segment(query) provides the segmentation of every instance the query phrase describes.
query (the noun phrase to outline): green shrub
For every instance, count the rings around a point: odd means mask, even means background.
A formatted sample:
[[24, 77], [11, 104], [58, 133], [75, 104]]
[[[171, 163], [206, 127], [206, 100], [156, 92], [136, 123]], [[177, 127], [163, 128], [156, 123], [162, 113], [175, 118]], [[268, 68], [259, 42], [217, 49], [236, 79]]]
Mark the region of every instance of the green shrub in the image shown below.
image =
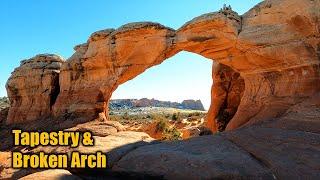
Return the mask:
[[173, 113], [172, 118], [173, 121], [176, 121], [181, 119], [180, 112], [176, 113]]
[[196, 116], [200, 116], [202, 114], [199, 112], [193, 112], [191, 113], [190, 114], [189, 112], [188, 117]]
[[168, 141], [176, 140], [180, 140], [181, 138], [181, 133], [174, 127], [172, 128], [168, 128], [166, 129], [162, 138], [162, 140], [170, 140]]
[[156, 127], [156, 132], [160, 132], [164, 133], [169, 126], [167, 121], [163, 119], [162, 119], [158, 121]]
[[161, 132], [162, 134], [162, 140], [177, 140], [181, 139], [181, 133], [174, 127], [170, 127], [170, 125], [167, 119], [161, 118], [163, 119], [158, 120], [156, 127], [156, 132]]

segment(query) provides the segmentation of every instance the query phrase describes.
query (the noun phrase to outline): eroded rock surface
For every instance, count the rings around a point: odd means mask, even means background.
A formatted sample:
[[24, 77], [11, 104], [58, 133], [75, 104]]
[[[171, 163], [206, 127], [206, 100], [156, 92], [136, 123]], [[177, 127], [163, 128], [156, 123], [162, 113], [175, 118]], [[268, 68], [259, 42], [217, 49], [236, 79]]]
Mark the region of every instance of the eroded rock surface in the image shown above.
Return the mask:
[[253, 126], [251, 127], [245, 128], [238, 131], [231, 132], [224, 134], [228, 139], [249, 153], [257, 159], [265, 166], [272, 171], [272, 172], [277, 179], [296, 179], [306, 177], [309, 179], [318, 179], [320, 176], [319, 172], [320, 162], [320, 148], [319, 144], [320, 136], [319, 134], [293, 130], [285, 130], [274, 128], [262, 128]]
[[265, 128], [257, 126], [252, 126], [230, 132], [226, 132], [219, 135], [198, 137], [185, 141], [165, 143], [144, 146], [132, 151], [125, 156], [112, 167], [114, 171], [137, 173], [142, 173], [162, 177], [166, 179], [199, 179], [219, 178], [224, 179], [291, 179], [319, 179], [320, 151], [319, 144], [320, 136], [318, 134], [300, 131], [274, 128]]
[[135, 172], [144, 173], [156, 176], [161, 176], [165, 179], [209, 179], [213, 178], [230, 179], [238, 179], [251, 177], [254, 179], [261, 178], [268, 179], [272, 179], [272, 175], [270, 171], [262, 166], [253, 158], [247, 153], [229, 141], [219, 136], [204, 136], [185, 141], [170, 143], [164, 143], [144, 146], [133, 151], [126, 155], [117, 163], [113, 166], [113, 170], [116, 171]]
[[245, 89], [245, 84], [243, 79], [238, 72], [236, 72], [229, 67], [218, 63], [214, 63], [213, 68], [212, 75], [214, 84], [212, 85], [211, 94], [211, 105], [207, 115], [207, 127], [211, 129], [213, 132], [220, 131], [224, 131], [227, 125], [236, 113]]
[[148, 144], [153, 143], [154, 139], [147, 134], [143, 132], [124, 131], [115, 133], [105, 136], [105, 134], [97, 134], [93, 133], [94, 135], [93, 137], [95, 145], [93, 146], [83, 146], [81, 143], [78, 148], [73, 148], [64, 146], [56, 147], [49, 147], [51, 146], [44, 147], [40, 146], [32, 150], [33, 154], [38, 152], [41, 151], [48, 153], [69, 153], [73, 151], [78, 151], [82, 153], [94, 153], [100, 151], [107, 154], [108, 160], [108, 167], [112, 167], [114, 163], [121, 159], [124, 155], [137, 148]]
[[36, 179], [41, 180], [55, 179], [64, 180], [78, 180], [82, 179], [70, 173], [69, 171], [65, 170], [55, 169], [51, 169], [53, 170], [47, 170], [39, 172], [34, 173], [20, 178], [22, 180], [32, 180]]
[[320, 91], [319, 74], [319, 60], [320, 30], [319, 25], [320, 9], [320, 1], [286, 0], [268, 0], [260, 3], [242, 16], [242, 29], [238, 37], [236, 48], [242, 52], [242, 53], [232, 59], [229, 66], [238, 70], [245, 81], [245, 91], [237, 112], [234, 117], [228, 125], [227, 129], [233, 129], [245, 124], [251, 124], [271, 118], [278, 117], [283, 113], [291, 106], [302, 101], [305, 97], [309, 97]]
[[9, 99], [10, 99], [10, 107], [6, 123], [9, 124], [24, 123], [49, 117], [51, 116], [51, 110], [60, 91], [59, 82], [59, 75], [61, 66], [64, 61], [62, 57], [56, 55], [50, 54], [41, 54], [29, 59], [21, 61], [20, 67], [16, 68], [7, 82], [6, 87]]

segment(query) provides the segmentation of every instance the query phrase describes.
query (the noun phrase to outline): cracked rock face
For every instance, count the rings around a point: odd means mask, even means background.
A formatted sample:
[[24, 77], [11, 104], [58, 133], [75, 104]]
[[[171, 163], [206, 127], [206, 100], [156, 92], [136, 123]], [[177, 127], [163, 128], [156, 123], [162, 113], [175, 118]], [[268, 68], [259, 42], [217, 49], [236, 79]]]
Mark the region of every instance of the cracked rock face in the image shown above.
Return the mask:
[[[15, 83], [14, 76], [19, 72], [13, 72], [13, 77], [8, 82], [9, 97], [12, 103], [7, 122], [21, 122], [27, 120], [36, 120], [44, 115], [52, 114], [59, 118], [84, 119], [89, 120], [97, 118], [100, 113], [108, 114], [108, 103], [113, 91], [120, 85], [142, 73], [147, 69], [159, 64], [168, 58], [183, 50], [196, 53], [210, 59], [214, 60], [219, 68], [214, 69], [213, 78], [218, 82], [213, 84], [212, 91], [212, 103], [207, 117], [209, 128], [215, 131], [221, 129], [231, 130], [245, 125], [249, 125], [280, 116], [290, 107], [319, 92], [320, 88], [319, 78], [320, 22], [320, 2], [316, 0], [267, 0], [260, 3], [241, 16], [226, 7], [218, 12], [206, 14], [195, 18], [176, 30], [151, 22], [130, 23], [117, 29], [107, 29], [93, 33], [87, 42], [75, 47], [76, 52], [62, 65], [59, 77], [59, 94], [51, 109], [50, 95], [46, 95], [47, 100], [38, 102], [39, 93], [30, 99], [27, 95], [33, 95], [39, 90], [38, 85], [24, 87]], [[30, 105], [32, 101], [36, 104], [44, 103], [46, 106]], [[25, 77], [36, 75], [25, 72]], [[14, 93], [17, 86], [19, 93]], [[220, 98], [214, 93], [221, 93]], [[36, 73], [40, 79], [41, 73]], [[23, 65], [17, 69], [22, 69]]]
[[6, 87], [10, 101], [10, 107], [6, 124], [24, 123], [30, 121], [37, 120], [51, 116], [51, 109], [59, 93], [59, 76], [61, 64], [64, 62], [63, 58], [59, 56], [51, 54], [41, 54], [29, 59], [21, 61], [20, 67], [16, 68], [7, 82]]
[[212, 85], [211, 94], [211, 105], [208, 112], [207, 117], [208, 117], [206, 126], [211, 128], [214, 132], [219, 131], [224, 131], [227, 125], [235, 114], [236, 113], [245, 89], [245, 84], [243, 79], [238, 72], [236, 72], [229, 67], [221, 64], [214, 63], [212, 69], [212, 76], [214, 84]]
[[280, 116], [291, 106], [302, 101], [304, 98], [309, 97], [320, 91], [319, 64], [319, 58], [320, 30], [319, 26], [320, 10], [320, 1], [315, 1], [287, 0], [283, 1], [279, 0], [267, 0], [257, 5], [242, 16], [242, 30], [238, 37], [238, 42], [236, 46], [242, 53], [234, 57], [230, 65], [238, 70], [245, 81], [245, 91], [236, 114], [228, 125], [227, 129], [233, 129], [245, 124], [249, 125], [264, 120]]

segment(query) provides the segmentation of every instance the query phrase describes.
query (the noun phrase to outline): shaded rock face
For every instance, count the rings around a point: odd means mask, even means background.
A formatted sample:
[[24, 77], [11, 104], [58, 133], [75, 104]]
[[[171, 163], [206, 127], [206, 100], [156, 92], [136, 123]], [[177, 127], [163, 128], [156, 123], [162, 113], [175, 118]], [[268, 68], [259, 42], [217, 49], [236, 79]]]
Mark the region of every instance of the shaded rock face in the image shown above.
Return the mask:
[[229, 67], [221, 64], [213, 63], [213, 70], [212, 74], [214, 83], [211, 90], [211, 104], [210, 109], [207, 115], [207, 125], [213, 132], [220, 131], [224, 131], [227, 125], [237, 111], [239, 105], [245, 89], [245, 84], [243, 79], [240, 74], [236, 72]]
[[[229, 8], [224, 8], [218, 12], [202, 15], [188, 22], [176, 31], [156, 23], [145, 22], [128, 24], [116, 29], [109, 29], [93, 33], [86, 43], [75, 47], [76, 52], [62, 65], [59, 79], [60, 93], [52, 109], [53, 116], [88, 120], [95, 119], [100, 112], [108, 114], [108, 103], [113, 91], [120, 85], [142, 73], [147, 69], [161, 63], [166, 59], [183, 50], [199, 54], [216, 62], [218, 67], [214, 71], [213, 76], [219, 83], [213, 84], [212, 97], [218, 101], [212, 104], [208, 116], [208, 125], [212, 130], [225, 129], [230, 130], [280, 116], [290, 107], [313, 95], [320, 90], [319, 76], [320, 24], [319, 0], [310, 1], [294, 0], [267, 0], [260, 3], [246, 13], [240, 16]], [[12, 106], [9, 111], [8, 122], [20, 122], [26, 120], [35, 120], [50, 113], [50, 95], [46, 95], [48, 102], [41, 98], [43, 106], [39, 107], [38, 96], [31, 92], [38, 92], [38, 88], [23, 87], [17, 84], [14, 77], [19, 72], [14, 72], [7, 86]], [[25, 94], [33, 94], [33, 105], [26, 110], [31, 101]], [[225, 98], [215, 98], [215, 92], [220, 92]], [[231, 84], [231, 89], [226, 88], [226, 84]], [[228, 75], [223, 79], [222, 74]], [[38, 87], [38, 83], [31, 87]], [[17, 90], [13, 87], [22, 87]]]
[[73, 180], [78, 180], [82, 179], [74, 175], [72, 175], [69, 171], [60, 169], [53, 169], [51, 170], [46, 170], [41, 172], [37, 172], [20, 178], [22, 180], [31, 180], [36, 179], [41, 180], [52, 179], [56, 179]]
[[9, 99], [7, 97], [4, 97], [0, 98], [0, 124], [4, 123], [6, 121], [9, 109]]
[[319, 77], [319, 52], [320, 36], [319, 20], [320, 14], [319, 9], [320, 5], [320, 1], [307, 1], [295, 0], [291, 1], [269, 0], [259, 4], [243, 15], [242, 30], [238, 37], [239, 38], [237, 48], [243, 52], [242, 56], [236, 56], [230, 66], [235, 68], [234, 64], [238, 64], [238, 69], [245, 81], [245, 90], [237, 112], [226, 128], [230, 130], [245, 124], [252, 124], [273, 117], [279, 117], [288, 107], [300, 102], [306, 97], [311, 96], [320, 90]]
[[51, 109], [58, 95], [60, 90], [59, 85], [59, 78], [60, 68], [64, 60], [59, 56], [51, 54], [41, 54], [29, 59], [21, 61], [20, 67], [16, 68], [7, 82], [6, 87], [9, 99], [10, 99], [10, 107], [6, 123], [9, 124], [22, 123], [45, 118], [51, 116]]
[[0, 124], [5, 123], [6, 120], [8, 115], [9, 109], [9, 107], [2, 109], [0, 109]]

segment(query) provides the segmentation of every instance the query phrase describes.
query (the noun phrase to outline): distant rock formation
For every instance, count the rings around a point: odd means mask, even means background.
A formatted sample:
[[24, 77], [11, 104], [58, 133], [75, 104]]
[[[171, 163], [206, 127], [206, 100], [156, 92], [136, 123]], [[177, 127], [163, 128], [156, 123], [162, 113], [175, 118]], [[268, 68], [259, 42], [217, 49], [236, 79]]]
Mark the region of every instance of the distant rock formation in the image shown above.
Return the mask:
[[0, 110], [4, 109], [10, 106], [9, 99], [6, 97], [0, 97]]
[[205, 110], [201, 101], [202, 100], [184, 100], [181, 104], [184, 110], [185, 109], [200, 110], [204, 111]]
[[201, 101], [202, 100], [185, 100], [181, 103], [175, 102], [166, 101], [162, 101], [154, 99], [143, 98], [141, 99], [118, 99], [110, 100], [109, 105], [109, 110], [118, 109], [136, 108], [141, 107], [166, 107], [170, 108], [187, 109], [205, 111], [205, 110]]
[[0, 124], [4, 123], [7, 117], [10, 105], [9, 103], [9, 99], [6, 97], [1, 97], [0, 100]]

